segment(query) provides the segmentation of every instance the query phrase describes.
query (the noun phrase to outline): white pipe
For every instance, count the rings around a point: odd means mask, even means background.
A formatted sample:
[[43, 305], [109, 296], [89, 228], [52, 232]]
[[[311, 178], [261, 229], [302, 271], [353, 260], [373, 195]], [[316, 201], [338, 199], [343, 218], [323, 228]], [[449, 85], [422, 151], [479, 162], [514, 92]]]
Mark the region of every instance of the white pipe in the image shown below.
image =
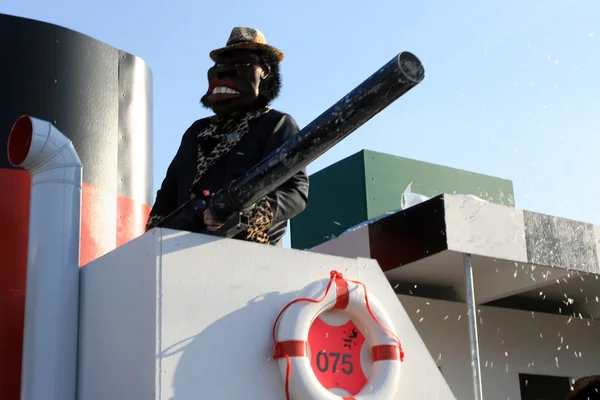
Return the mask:
[[82, 188], [82, 164], [70, 140], [55, 128], [51, 123], [26, 116], [16, 120], [9, 137], [7, 154], [10, 162], [29, 171], [32, 177], [29, 225], [29, 239], [21, 388], [21, 400], [76, 400], [79, 292], [80, 219]]

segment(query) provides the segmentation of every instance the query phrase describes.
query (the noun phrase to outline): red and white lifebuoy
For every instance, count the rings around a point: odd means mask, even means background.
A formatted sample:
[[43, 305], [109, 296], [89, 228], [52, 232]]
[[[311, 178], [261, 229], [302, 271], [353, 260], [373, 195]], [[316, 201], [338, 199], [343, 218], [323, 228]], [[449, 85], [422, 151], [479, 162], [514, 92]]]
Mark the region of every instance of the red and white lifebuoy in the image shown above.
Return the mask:
[[[390, 318], [377, 300], [367, 292], [365, 285], [358, 281], [346, 280], [338, 271], [332, 271], [330, 278], [312, 283], [302, 290], [299, 296], [285, 307], [278, 316], [273, 328], [273, 339], [275, 346], [274, 359], [278, 360], [279, 368], [285, 380], [287, 400], [386, 400], [394, 398], [398, 387], [404, 354]], [[356, 396], [344, 397], [334, 394], [322, 386], [312, 370], [308, 352], [308, 337], [310, 328], [314, 320], [322, 313], [333, 309], [344, 310], [364, 333], [367, 341], [372, 347], [373, 365], [371, 375], [363, 389]]]

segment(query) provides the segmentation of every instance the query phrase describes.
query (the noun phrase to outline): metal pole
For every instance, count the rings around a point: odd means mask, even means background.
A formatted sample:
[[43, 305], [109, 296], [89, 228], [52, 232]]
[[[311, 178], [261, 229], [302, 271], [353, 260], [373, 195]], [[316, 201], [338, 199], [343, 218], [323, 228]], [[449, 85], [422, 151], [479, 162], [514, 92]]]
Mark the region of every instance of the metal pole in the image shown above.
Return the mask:
[[464, 258], [466, 288], [469, 330], [470, 336], [471, 362], [473, 379], [474, 399], [477, 400], [483, 400], [483, 395], [481, 377], [481, 371], [479, 355], [479, 350], [477, 324], [477, 315], [473, 277], [473, 273], [471, 255], [465, 253]]

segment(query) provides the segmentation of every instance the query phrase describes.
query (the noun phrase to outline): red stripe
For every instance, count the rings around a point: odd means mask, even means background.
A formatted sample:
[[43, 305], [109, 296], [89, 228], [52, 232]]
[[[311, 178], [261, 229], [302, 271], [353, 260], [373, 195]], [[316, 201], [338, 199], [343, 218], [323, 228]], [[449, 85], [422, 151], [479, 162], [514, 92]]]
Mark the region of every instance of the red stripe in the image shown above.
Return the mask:
[[353, 397], [342, 397], [342, 400], [355, 400], [355, 398]]
[[348, 285], [346, 281], [343, 277], [336, 277], [335, 279], [336, 289], [337, 293], [336, 302], [333, 308], [343, 310], [348, 306], [349, 302], [349, 292]]
[[21, 363], [23, 335], [28, 239], [31, 174], [22, 170], [0, 169], [0, 193], [4, 193], [0, 198], [0, 253], [2, 257], [0, 264], [0, 386], [3, 399], [19, 399], [20, 392]]
[[[82, 193], [81, 247], [80, 256], [80, 265], [82, 266], [98, 258], [144, 233], [145, 226], [150, 210], [149, 206], [125, 196], [117, 196], [109, 194], [100, 188], [84, 183]], [[115, 228], [111, 228], [110, 219], [111, 215], [116, 217]]]
[[373, 362], [388, 360], [401, 360], [401, 353], [400, 349], [398, 345], [378, 345], [372, 347], [372, 356]]
[[107, 217], [110, 210], [110, 205], [105, 203], [109, 200], [109, 196], [103, 196], [102, 190], [94, 186], [83, 183], [82, 190], [81, 230], [80, 259], [80, 266], [85, 265], [109, 251], [111, 246], [107, 243], [103, 246], [103, 242], [107, 242], [105, 223], [106, 219], [102, 218], [103, 213]]
[[275, 352], [274, 359], [284, 358], [286, 355], [290, 357], [307, 357], [307, 341], [284, 341], [276, 344], [275, 348]]
[[117, 201], [117, 223], [116, 242], [117, 248], [125, 243], [130, 241], [141, 235], [145, 232], [145, 227], [151, 208], [147, 205], [128, 197], [122, 196], [118, 196]]
[[0, 169], [0, 192], [5, 194], [0, 196], [0, 253], [2, 257], [0, 264], [0, 289], [15, 289], [24, 290], [26, 283], [26, 271], [27, 259], [29, 219], [30, 191], [31, 180], [29, 172], [18, 170]]
[[[20, 395], [21, 364], [25, 301], [31, 177], [28, 171], [0, 168], [0, 193], [9, 193], [0, 197], [0, 251], [1, 256], [0, 267], [0, 385], [3, 399], [18, 399]], [[107, 252], [124, 243], [142, 234], [150, 207], [127, 197], [110, 195], [95, 186], [83, 183], [82, 196], [81, 246], [80, 265], [84, 265]], [[106, 229], [111, 215], [117, 218], [112, 229]]]

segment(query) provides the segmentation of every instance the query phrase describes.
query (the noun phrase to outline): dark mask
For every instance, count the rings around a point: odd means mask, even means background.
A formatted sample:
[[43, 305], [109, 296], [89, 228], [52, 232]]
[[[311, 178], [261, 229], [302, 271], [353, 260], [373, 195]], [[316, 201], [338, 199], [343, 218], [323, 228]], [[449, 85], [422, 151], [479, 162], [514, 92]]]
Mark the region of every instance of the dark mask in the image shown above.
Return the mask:
[[214, 66], [208, 70], [208, 78], [209, 88], [202, 101], [205, 105], [209, 107], [217, 114], [231, 114], [237, 112], [249, 111], [255, 109], [258, 102], [261, 82], [269, 73], [268, 68], [263, 64], [259, 54], [250, 50], [240, 49], [238, 50], [231, 50], [220, 55], [217, 59]]

